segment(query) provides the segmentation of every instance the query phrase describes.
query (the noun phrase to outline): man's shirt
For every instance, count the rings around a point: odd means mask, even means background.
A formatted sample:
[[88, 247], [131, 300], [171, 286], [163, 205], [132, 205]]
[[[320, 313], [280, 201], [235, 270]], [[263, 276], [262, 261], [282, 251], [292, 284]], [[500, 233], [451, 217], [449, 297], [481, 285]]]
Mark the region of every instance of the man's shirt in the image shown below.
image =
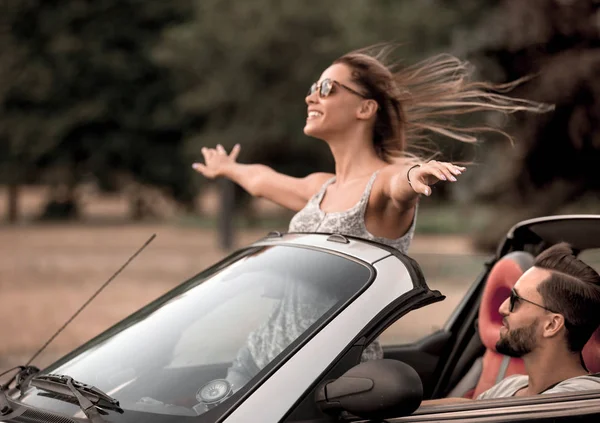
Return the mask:
[[[600, 390], [600, 373], [592, 375], [585, 375], [567, 379], [557, 384], [542, 392], [542, 394], [552, 394], [574, 392], [589, 390]], [[517, 391], [528, 386], [528, 375], [514, 375], [506, 378], [478, 396], [478, 400], [510, 397], [514, 396]]]

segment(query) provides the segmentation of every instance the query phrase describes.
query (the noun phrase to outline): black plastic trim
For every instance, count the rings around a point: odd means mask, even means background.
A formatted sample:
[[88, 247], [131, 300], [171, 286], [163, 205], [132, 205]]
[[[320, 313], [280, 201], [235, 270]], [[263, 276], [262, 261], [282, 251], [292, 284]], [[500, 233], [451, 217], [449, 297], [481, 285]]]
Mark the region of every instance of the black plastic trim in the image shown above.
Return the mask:
[[498, 246], [496, 254], [497, 258], [499, 258], [514, 250], [525, 250], [536, 255], [539, 251], [530, 251], [527, 246], [533, 246], [542, 244], [542, 249], [545, 248], [543, 239], [531, 230], [533, 226], [545, 223], [564, 221], [587, 221], [596, 223], [600, 223], [600, 215], [590, 214], [570, 214], [568, 215], [557, 215], [534, 218], [522, 221], [514, 225], [508, 232], [504, 240]]
[[49, 421], [60, 423], [81, 423], [88, 422], [88, 419], [82, 419], [62, 414], [58, 412], [37, 408], [22, 404], [13, 400], [9, 399], [9, 403], [13, 406], [13, 412], [0, 416], [0, 422], [8, 422], [12, 421], [18, 423], [18, 422]]

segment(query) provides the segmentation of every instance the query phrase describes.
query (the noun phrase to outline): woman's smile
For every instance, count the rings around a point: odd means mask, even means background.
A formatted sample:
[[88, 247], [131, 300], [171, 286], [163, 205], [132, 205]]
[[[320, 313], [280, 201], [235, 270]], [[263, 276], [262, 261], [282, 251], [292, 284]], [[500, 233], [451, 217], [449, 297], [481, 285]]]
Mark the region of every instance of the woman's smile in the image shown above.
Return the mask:
[[310, 120], [321, 117], [323, 114], [322, 112], [314, 110], [309, 110], [308, 113], [307, 120]]

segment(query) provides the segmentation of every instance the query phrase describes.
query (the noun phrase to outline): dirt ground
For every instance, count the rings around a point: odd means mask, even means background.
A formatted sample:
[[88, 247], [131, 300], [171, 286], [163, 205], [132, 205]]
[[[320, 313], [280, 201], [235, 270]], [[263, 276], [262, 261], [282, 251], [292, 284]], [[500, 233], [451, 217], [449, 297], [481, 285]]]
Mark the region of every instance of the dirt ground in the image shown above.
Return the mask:
[[[215, 231], [165, 224], [113, 225], [29, 225], [0, 227], [0, 340], [0, 370], [25, 362], [153, 233], [156, 238], [50, 345], [35, 362], [39, 366], [45, 365], [94, 336], [126, 316], [226, 255], [216, 247], [217, 240]], [[400, 339], [410, 339], [443, 323], [480, 268], [478, 264], [484, 260], [470, 252], [468, 240], [457, 237], [443, 238], [421, 237], [414, 241], [411, 252], [423, 265], [424, 270], [434, 281], [431, 286], [451, 294], [446, 302], [437, 305], [434, 313], [428, 308], [427, 318], [417, 314], [406, 316], [405, 320], [389, 330], [382, 338], [386, 342], [396, 342]], [[454, 257], [472, 260], [466, 265], [450, 266], [461, 271], [449, 274], [442, 258], [449, 262], [449, 252], [460, 253]], [[265, 236], [265, 230], [244, 231], [238, 235], [237, 244], [243, 245]]]

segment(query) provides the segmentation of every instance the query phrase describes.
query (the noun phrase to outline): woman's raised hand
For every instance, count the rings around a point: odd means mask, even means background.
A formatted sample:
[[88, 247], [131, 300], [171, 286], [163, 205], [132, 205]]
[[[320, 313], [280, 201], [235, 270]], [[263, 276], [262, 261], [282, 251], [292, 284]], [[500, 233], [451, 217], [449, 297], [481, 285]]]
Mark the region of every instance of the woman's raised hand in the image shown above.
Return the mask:
[[224, 172], [227, 167], [235, 163], [241, 148], [239, 144], [235, 145], [228, 155], [223, 146], [219, 144], [214, 148], [209, 148], [203, 147], [201, 151], [204, 157], [205, 163], [194, 163], [192, 166], [195, 170], [207, 178], [212, 179], [224, 175]]
[[451, 163], [434, 161], [436, 160], [432, 160], [426, 163], [416, 166], [409, 169], [406, 175], [409, 183], [415, 192], [429, 196], [431, 194], [431, 190], [430, 186], [440, 181], [457, 181], [456, 177], [466, 170], [466, 168], [461, 166], [457, 166]]

